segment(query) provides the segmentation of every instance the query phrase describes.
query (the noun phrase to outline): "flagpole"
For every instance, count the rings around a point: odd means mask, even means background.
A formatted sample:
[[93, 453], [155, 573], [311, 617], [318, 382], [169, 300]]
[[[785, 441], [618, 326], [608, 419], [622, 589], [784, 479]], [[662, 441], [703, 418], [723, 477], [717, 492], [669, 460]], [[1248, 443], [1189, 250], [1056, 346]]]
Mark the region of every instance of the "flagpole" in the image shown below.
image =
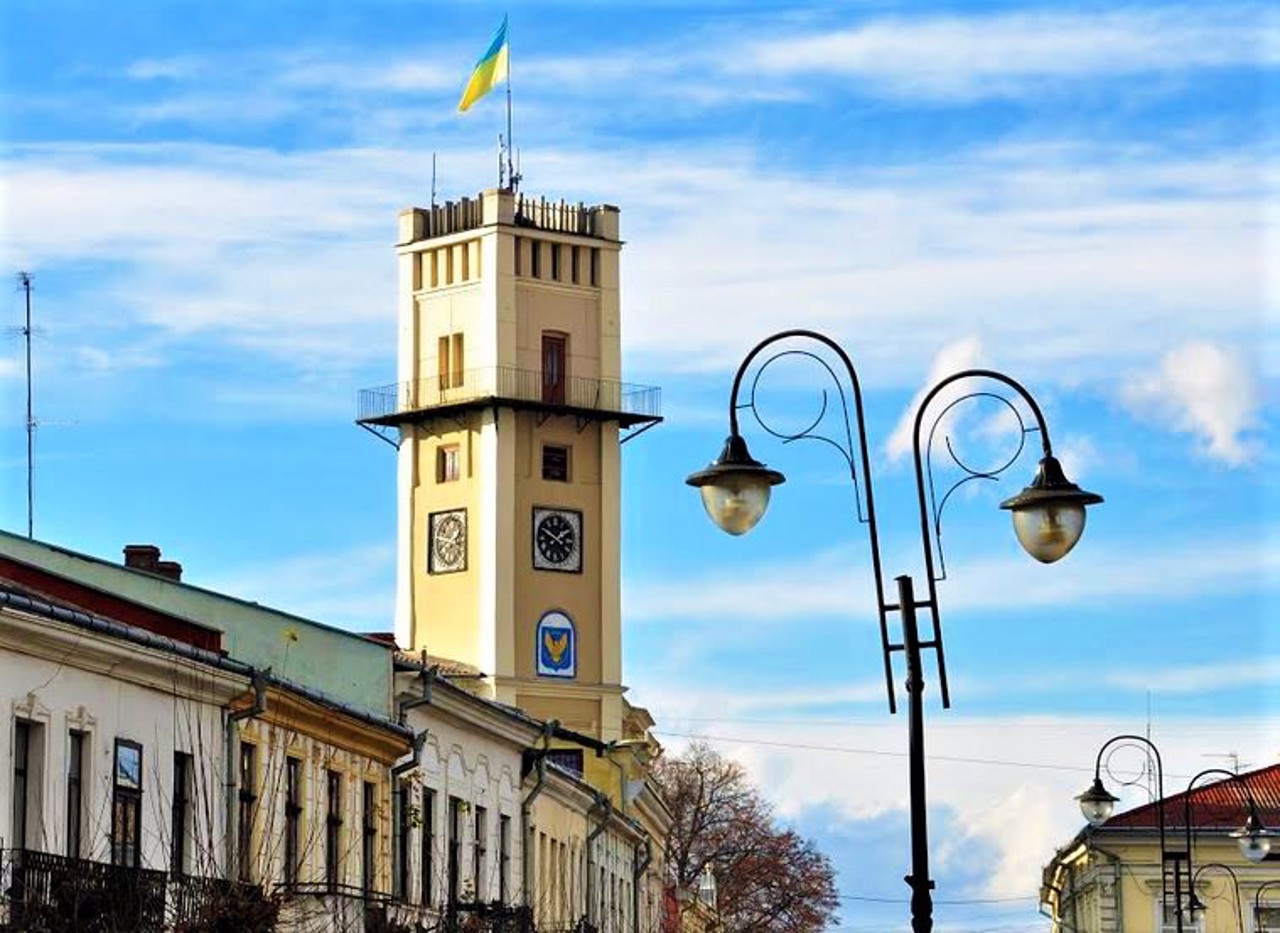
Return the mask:
[[504, 15], [504, 23], [507, 29], [506, 35], [507, 53], [507, 86], [506, 90], [507, 118], [506, 151], [507, 161], [507, 178], [510, 189], [514, 193], [517, 186], [517, 180], [514, 174], [512, 154], [513, 147], [512, 128], [512, 101], [511, 78], [511, 50], [509, 22]]

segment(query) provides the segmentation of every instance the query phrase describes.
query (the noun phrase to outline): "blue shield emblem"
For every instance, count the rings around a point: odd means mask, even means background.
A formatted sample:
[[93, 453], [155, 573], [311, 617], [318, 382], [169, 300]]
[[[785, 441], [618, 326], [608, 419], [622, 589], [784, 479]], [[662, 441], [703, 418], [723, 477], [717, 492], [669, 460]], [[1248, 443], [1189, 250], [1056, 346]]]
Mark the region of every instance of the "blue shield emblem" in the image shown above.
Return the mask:
[[536, 639], [537, 675], [549, 677], [572, 678], [576, 675], [576, 633], [573, 622], [567, 614], [557, 609], [544, 614], [537, 626]]

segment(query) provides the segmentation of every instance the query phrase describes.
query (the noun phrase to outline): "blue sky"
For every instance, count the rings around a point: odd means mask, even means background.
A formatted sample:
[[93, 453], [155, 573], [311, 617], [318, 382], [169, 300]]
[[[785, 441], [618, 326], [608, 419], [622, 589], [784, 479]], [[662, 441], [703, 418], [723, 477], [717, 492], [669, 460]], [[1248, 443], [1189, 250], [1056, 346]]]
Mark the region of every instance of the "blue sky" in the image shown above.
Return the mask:
[[[783, 447], [747, 425], [754, 453], [789, 476], [757, 531], [733, 540], [713, 529], [682, 478], [718, 453], [731, 373], [750, 345], [780, 327], [816, 327], [845, 344], [864, 384], [886, 573], [920, 573], [914, 491], [898, 428], [921, 387], [957, 365], [991, 365], [1022, 380], [1040, 401], [1072, 478], [1106, 495], [1075, 554], [1049, 569], [1023, 558], [996, 503], [1029, 480], [1035, 461], [1026, 454], [1003, 483], [952, 499], [943, 524], [950, 579], [940, 585], [953, 708], [943, 713], [930, 692], [930, 793], [940, 930], [1043, 930], [1033, 902], [1041, 863], [1080, 826], [1074, 803], [1100, 743], [1115, 732], [1150, 729], [1164, 749], [1172, 787], [1231, 751], [1257, 766], [1276, 760], [1280, 664], [1273, 600], [1280, 561], [1275, 531], [1277, 344], [1274, 162], [1280, 37], [1262, 5], [939, 3], [728, 4], [150, 3], [5, 3], [0, 104], [3, 269], [36, 273], [37, 537], [110, 558], [127, 542], [154, 541], [187, 567], [187, 579], [358, 629], [391, 628], [395, 474], [392, 449], [352, 425], [356, 389], [394, 380], [394, 222], [400, 207], [429, 202], [433, 151], [443, 198], [492, 186], [502, 103], [492, 96], [461, 117], [453, 110], [471, 65], [505, 12], [510, 12], [516, 127], [526, 191], [623, 208], [626, 378], [662, 387], [667, 422], [624, 448], [626, 679], [673, 747], [698, 734], [747, 763], [782, 814], [817, 836], [839, 862], [847, 930], [883, 929], [906, 914], [905, 721], [886, 712], [866, 543], [838, 457], [816, 445]], [[5, 528], [25, 529], [21, 298], [8, 294], [0, 377], [9, 414], [2, 451]], [[783, 421], [810, 411], [819, 382], [789, 367], [767, 391]], [[1005, 439], [985, 411], [955, 425], [976, 458], [994, 456]]]

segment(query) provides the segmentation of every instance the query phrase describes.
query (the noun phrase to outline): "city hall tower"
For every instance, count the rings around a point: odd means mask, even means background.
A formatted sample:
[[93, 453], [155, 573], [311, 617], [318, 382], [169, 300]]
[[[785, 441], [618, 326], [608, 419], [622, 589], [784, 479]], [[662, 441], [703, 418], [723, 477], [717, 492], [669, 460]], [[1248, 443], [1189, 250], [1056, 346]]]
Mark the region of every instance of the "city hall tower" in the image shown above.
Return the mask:
[[622, 737], [620, 585], [620, 445], [627, 435], [660, 421], [658, 389], [625, 385], [621, 381], [618, 209], [535, 200], [506, 190], [488, 190], [476, 198], [401, 212], [398, 242], [398, 383], [361, 393], [360, 422], [398, 444], [397, 642], [403, 647], [462, 664], [485, 675], [484, 688], [493, 698], [608, 742]]

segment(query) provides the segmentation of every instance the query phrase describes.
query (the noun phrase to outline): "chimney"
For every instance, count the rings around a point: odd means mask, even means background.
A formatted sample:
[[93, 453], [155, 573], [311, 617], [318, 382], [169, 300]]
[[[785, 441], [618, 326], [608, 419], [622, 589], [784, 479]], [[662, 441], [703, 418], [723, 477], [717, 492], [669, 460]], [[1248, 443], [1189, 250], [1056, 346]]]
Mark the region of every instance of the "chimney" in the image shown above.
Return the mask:
[[133, 569], [155, 574], [176, 581], [181, 581], [182, 568], [179, 562], [168, 560], [161, 560], [161, 550], [158, 546], [148, 544], [144, 545], [125, 545], [124, 550], [124, 566]]

